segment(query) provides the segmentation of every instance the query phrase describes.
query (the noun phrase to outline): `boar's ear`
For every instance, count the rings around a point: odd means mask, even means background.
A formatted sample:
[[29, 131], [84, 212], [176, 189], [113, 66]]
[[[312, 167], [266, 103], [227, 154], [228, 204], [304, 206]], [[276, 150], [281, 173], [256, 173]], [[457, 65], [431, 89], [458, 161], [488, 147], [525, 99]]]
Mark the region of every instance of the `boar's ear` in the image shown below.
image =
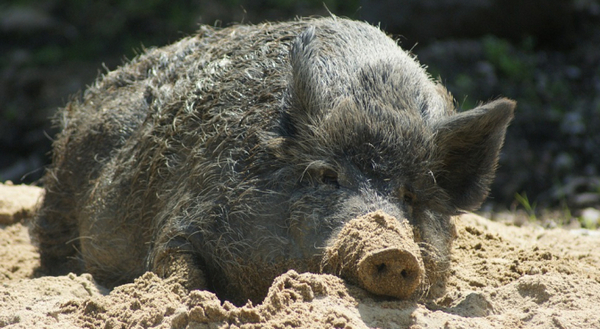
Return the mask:
[[316, 40], [314, 27], [308, 27], [306, 30], [297, 36], [292, 45], [290, 52], [290, 59], [292, 70], [292, 75], [289, 87], [290, 89], [290, 107], [288, 115], [289, 115], [293, 125], [303, 124], [309, 124], [311, 120], [316, 118], [320, 108], [323, 104], [322, 100], [324, 95], [320, 94], [318, 89], [324, 84], [321, 80], [324, 73], [322, 69], [324, 64], [322, 59], [318, 55], [319, 48]]
[[503, 143], [507, 126], [512, 118], [516, 102], [503, 98], [478, 107], [472, 110], [460, 113], [446, 118], [435, 125], [437, 146], [442, 155], [443, 167], [442, 171], [436, 179], [438, 184], [448, 192], [455, 207], [462, 210], [476, 210], [489, 194], [489, 187], [493, 180], [497, 166], [498, 156]]

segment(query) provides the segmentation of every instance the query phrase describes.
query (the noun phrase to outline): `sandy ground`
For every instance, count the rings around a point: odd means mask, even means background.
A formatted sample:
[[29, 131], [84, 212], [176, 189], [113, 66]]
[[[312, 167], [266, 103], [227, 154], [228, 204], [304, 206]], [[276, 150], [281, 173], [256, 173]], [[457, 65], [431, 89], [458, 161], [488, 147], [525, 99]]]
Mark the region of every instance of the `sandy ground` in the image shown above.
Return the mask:
[[109, 291], [95, 283], [89, 274], [54, 277], [36, 274], [39, 257], [31, 243], [25, 224], [41, 194], [39, 188], [0, 185], [0, 328], [264, 328], [491, 328], [600, 328], [600, 236], [597, 231], [555, 229], [545, 230], [532, 224], [522, 227], [495, 222], [470, 214], [456, 218], [459, 236], [454, 246], [452, 272], [445, 296], [426, 304], [380, 299], [333, 276], [290, 271], [275, 280], [266, 299], [261, 304], [236, 307], [228, 302], [222, 302], [212, 293], [205, 291], [187, 291], [177, 284], [167, 282], [148, 272], [134, 282]]

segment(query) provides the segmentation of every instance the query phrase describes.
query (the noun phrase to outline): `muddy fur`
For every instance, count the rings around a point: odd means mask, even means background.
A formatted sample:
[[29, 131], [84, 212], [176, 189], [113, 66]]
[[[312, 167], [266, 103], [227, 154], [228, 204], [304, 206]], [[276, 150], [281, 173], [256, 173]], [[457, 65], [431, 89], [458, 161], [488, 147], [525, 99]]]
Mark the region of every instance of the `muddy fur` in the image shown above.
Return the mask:
[[[101, 283], [111, 286], [130, 281], [149, 269], [164, 275], [202, 276], [187, 280], [189, 288], [207, 288], [236, 303], [262, 300], [273, 278], [291, 267], [299, 271], [319, 271], [327, 243], [349, 220], [377, 210], [410, 224], [424, 264], [426, 285], [443, 287], [442, 272], [447, 272], [449, 247], [454, 236], [451, 215], [478, 207], [487, 194], [507, 125], [511, 118], [515, 103], [504, 98], [468, 112], [456, 114], [449, 94], [429, 77], [417, 61], [380, 30], [364, 23], [333, 17], [218, 29], [202, 26], [198, 34], [162, 48], [151, 49], [120, 68], [104, 75], [89, 89], [59, 112], [56, 123], [63, 129], [54, 142], [53, 162], [44, 179], [46, 197], [31, 231], [38, 241], [43, 266], [52, 272], [89, 271]], [[428, 297], [434, 297], [441, 289], [431, 289]]]

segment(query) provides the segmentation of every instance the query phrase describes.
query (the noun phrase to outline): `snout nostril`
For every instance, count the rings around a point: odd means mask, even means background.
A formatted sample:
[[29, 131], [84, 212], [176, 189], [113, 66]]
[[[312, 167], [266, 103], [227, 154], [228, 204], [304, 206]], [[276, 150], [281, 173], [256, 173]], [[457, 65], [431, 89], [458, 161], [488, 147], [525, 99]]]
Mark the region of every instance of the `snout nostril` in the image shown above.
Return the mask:
[[[373, 272], [377, 275], [385, 275], [389, 270], [389, 266], [385, 263], [380, 263], [375, 265], [375, 272]], [[403, 279], [411, 279], [412, 277], [415, 273], [409, 269], [405, 268], [404, 268], [398, 272]]]
[[405, 279], [407, 279], [409, 277], [410, 273], [405, 269], [403, 269], [400, 273], [401, 276]]

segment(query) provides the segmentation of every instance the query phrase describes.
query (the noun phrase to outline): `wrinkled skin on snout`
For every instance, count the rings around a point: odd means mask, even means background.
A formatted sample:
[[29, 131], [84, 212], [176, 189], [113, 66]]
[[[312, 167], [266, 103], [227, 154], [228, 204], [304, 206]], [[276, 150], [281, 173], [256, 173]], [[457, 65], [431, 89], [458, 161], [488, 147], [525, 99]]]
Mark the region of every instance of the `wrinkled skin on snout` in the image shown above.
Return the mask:
[[465, 112], [457, 113], [450, 95], [427, 75], [419, 63], [382, 32], [367, 24], [333, 17], [251, 26], [235, 26], [220, 30], [201, 26], [200, 33], [163, 48], [151, 49], [122, 67], [101, 77], [81, 98], [72, 100], [56, 117], [62, 129], [54, 144], [53, 162], [44, 179], [45, 198], [31, 230], [39, 246], [42, 266], [50, 273], [90, 271], [100, 283], [111, 286], [131, 281], [148, 270], [193, 289], [209, 289], [234, 303], [261, 302], [275, 277], [289, 270], [333, 273], [375, 294], [404, 299], [434, 298], [442, 293], [449, 273], [450, 249], [456, 232], [450, 218], [462, 211], [477, 209], [487, 195], [508, 124], [512, 118], [515, 102], [501, 98]]

